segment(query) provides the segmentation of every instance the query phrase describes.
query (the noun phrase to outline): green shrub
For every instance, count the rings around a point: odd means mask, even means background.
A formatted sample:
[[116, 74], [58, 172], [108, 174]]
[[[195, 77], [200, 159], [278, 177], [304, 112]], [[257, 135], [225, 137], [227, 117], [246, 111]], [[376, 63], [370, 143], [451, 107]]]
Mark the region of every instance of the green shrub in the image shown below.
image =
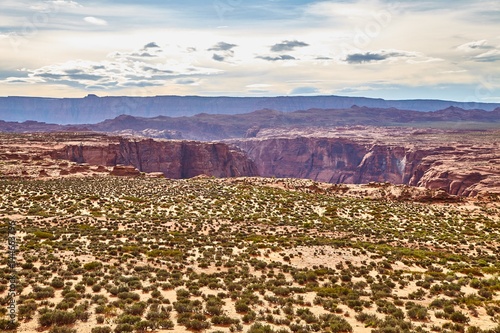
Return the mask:
[[235, 320], [225, 315], [220, 315], [216, 316], [213, 316], [211, 319], [212, 324], [217, 325], [225, 326], [228, 325], [235, 323]]
[[128, 314], [133, 315], [142, 316], [143, 313], [147, 306], [147, 304], [143, 302], [138, 302], [125, 309], [124, 312]]
[[321, 324], [322, 327], [329, 327], [330, 331], [333, 333], [348, 333], [353, 332], [353, 329], [351, 325], [343, 318], [337, 315], [331, 314], [324, 314], [319, 317]]
[[202, 320], [196, 319], [192, 319], [194, 320], [190, 320], [183, 324], [189, 330], [199, 331], [207, 329], [211, 326], [209, 322]]
[[119, 324], [115, 327], [114, 332], [116, 333], [129, 332], [133, 332], [134, 328], [132, 325], [128, 324]]
[[117, 296], [118, 298], [123, 300], [138, 301], [140, 300], [140, 295], [136, 293], [132, 292], [121, 292], [117, 294]]
[[17, 321], [12, 322], [11, 320], [5, 319], [0, 319], [0, 329], [4, 331], [13, 331], [17, 329], [20, 325]]
[[56, 325], [68, 325], [76, 323], [77, 318], [74, 312], [69, 312], [58, 310], [49, 310], [39, 316], [39, 322], [40, 326], [45, 327]]
[[49, 333], [76, 333], [77, 331], [76, 329], [68, 328], [70, 327], [66, 327], [62, 326], [64, 327], [54, 327], [49, 330]]
[[40, 231], [36, 231], [33, 233], [37, 238], [46, 239], [53, 239], [55, 238], [53, 234], [49, 232]]
[[51, 287], [58, 289], [63, 288], [65, 284], [64, 285], [64, 280], [63, 280], [60, 278], [54, 278], [51, 282]]
[[96, 270], [102, 268], [103, 264], [101, 262], [93, 261], [94, 262], [90, 262], [83, 265], [83, 267], [85, 270], [90, 271]]
[[133, 325], [142, 320], [140, 316], [136, 316], [125, 314], [123, 315], [121, 315], [117, 320], [118, 323], [121, 324], [129, 324]]
[[174, 323], [169, 319], [162, 319], [157, 322], [159, 328], [166, 329], [172, 329], [174, 327]]
[[247, 332], [248, 333], [275, 333], [275, 331], [271, 326], [267, 325], [263, 325], [262, 323], [258, 322], [251, 326]]
[[451, 312], [450, 319], [451, 320], [456, 323], [468, 323], [470, 320], [466, 315], [459, 311], [456, 311], [452, 313]]
[[427, 319], [428, 314], [427, 310], [428, 309], [423, 306], [419, 305], [414, 305], [414, 306], [407, 310], [407, 313], [408, 317], [414, 320], [423, 320]]
[[108, 326], [100, 326], [92, 328], [91, 333], [111, 333], [112, 331], [110, 327]]

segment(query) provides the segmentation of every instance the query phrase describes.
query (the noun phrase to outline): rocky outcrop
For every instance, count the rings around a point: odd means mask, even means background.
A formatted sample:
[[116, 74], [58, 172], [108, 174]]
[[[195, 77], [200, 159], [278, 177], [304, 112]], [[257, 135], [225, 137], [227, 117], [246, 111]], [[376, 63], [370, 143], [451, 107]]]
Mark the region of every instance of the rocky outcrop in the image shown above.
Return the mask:
[[[183, 179], [203, 174], [218, 177], [253, 176], [258, 174], [254, 163], [247, 158], [245, 154], [222, 143], [206, 143], [190, 141], [156, 141], [151, 139], [141, 140], [131, 140], [119, 138], [114, 142], [104, 145], [94, 144], [68, 145], [63, 148], [50, 153], [51, 157], [57, 159], [63, 159], [79, 163], [86, 163], [92, 165], [114, 166], [119, 165], [132, 166], [143, 172], [161, 172], [168, 178]], [[115, 168], [116, 172], [120, 171]]]
[[133, 166], [129, 166], [117, 165], [118, 166], [114, 166], [110, 174], [114, 176], [121, 176], [134, 177], [138, 176], [142, 173], [134, 167]]
[[425, 158], [420, 165], [418, 165], [412, 178], [408, 184], [414, 186], [419, 186], [431, 189], [438, 189], [443, 190], [450, 194], [462, 196], [475, 196], [481, 193], [500, 193], [500, 169], [498, 165], [494, 167], [478, 167], [464, 163], [460, 163], [458, 159], [452, 159], [448, 156], [433, 155], [435, 156]]

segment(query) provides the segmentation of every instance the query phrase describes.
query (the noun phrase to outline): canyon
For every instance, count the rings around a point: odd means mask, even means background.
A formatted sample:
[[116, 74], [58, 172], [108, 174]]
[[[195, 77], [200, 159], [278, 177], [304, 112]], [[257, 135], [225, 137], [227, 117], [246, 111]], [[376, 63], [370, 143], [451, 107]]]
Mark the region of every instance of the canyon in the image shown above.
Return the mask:
[[25, 134], [12, 137], [2, 134], [2, 144], [0, 148], [0, 170], [3, 177], [12, 178], [21, 177], [40, 178], [66, 176], [107, 174], [129, 176], [138, 176], [142, 172], [174, 179], [190, 178], [201, 175], [212, 176], [221, 178], [243, 176], [253, 176], [257, 175], [255, 164], [242, 152], [223, 143], [209, 143], [186, 141], [155, 141], [151, 139], [132, 140], [119, 137], [88, 133], [42, 133], [38, 134]]
[[229, 141], [245, 151], [257, 166], [259, 175], [266, 177], [293, 178], [305, 178], [327, 183], [362, 184], [373, 182], [399, 184], [442, 190], [452, 195], [467, 196], [475, 196], [481, 193], [500, 193], [500, 159], [498, 138], [500, 131], [484, 131], [419, 130], [404, 128], [378, 128], [357, 126], [352, 128], [330, 129], [321, 133], [321, 129], [309, 129], [309, 131], [288, 129], [287, 133], [278, 134], [274, 131], [269, 131], [258, 138]]
[[[457, 130], [398, 128], [386, 128], [355, 126], [334, 128], [288, 128], [280, 130], [272, 129], [259, 131], [255, 137], [226, 140], [222, 142], [203, 142], [179, 140], [166, 140], [135, 137], [126, 138], [89, 132], [20, 134], [13, 135], [3, 134], [0, 155], [0, 170], [3, 177], [51, 177], [104, 174], [130, 176], [146, 175], [182, 179], [199, 176], [230, 177], [249, 177], [256, 176], [286, 178], [304, 178], [316, 181], [338, 184], [393, 183], [438, 190], [457, 196], [474, 196], [500, 193], [500, 144], [497, 139], [500, 135], [498, 130], [465, 131]], [[29, 171], [28, 165], [35, 169]]]
[[[216, 112], [216, 109], [234, 114], [219, 114], [201, 113], [190, 116], [170, 116], [142, 117], [125, 114], [93, 124], [63, 124], [65, 117], [53, 124], [36, 121], [19, 122], [0, 120], [1, 143], [0, 154], [2, 177], [49, 177], [104, 174], [119, 176], [138, 176], [142, 174], [178, 179], [192, 178], [201, 175], [219, 177], [253, 177], [300, 178], [335, 184], [391, 183], [438, 190], [457, 196], [476, 196], [488, 193], [500, 193], [500, 108], [490, 104], [486, 109], [465, 109], [452, 105], [439, 110], [424, 112], [403, 109], [345, 105], [352, 102], [384, 104], [378, 100], [333, 97], [318, 98], [281, 98], [257, 99], [164, 97], [165, 99], [132, 98], [126, 99], [140, 103], [155, 103], [161, 100], [164, 111], [174, 106], [179, 114], [194, 112], [196, 104], [204, 108], [197, 111]], [[328, 105], [335, 102], [344, 107], [333, 109], [310, 108], [300, 111], [299, 106]], [[124, 100], [89, 96], [83, 100], [98, 103]], [[124, 111], [105, 104], [103, 115], [107, 116], [113, 110]], [[238, 113], [255, 106], [273, 106], [246, 113]], [[141, 115], [150, 115], [154, 113], [144, 105]], [[62, 108], [66, 115], [78, 115]], [[418, 105], [436, 106], [428, 101]], [[68, 106], [78, 102], [64, 101]], [[54, 108], [61, 101], [55, 100]]]

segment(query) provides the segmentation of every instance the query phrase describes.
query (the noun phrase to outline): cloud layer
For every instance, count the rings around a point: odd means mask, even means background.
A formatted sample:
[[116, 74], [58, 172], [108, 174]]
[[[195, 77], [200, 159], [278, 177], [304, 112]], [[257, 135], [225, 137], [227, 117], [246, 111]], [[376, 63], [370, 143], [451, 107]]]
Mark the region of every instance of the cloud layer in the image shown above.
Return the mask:
[[257, 0], [252, 2], [220, 0], [215, 3], [195, 0], [168, 3], [152, 0], [136, 3], [125, 0], [103, 0], [98, 4], [68, 0], [43, 0], [34, 2], [6, 0], [0, 14], [0, 90], [7, 95], [83, 96], [88, 93], [149, 95], [156, 94], [223, 95], [345, 94], [389, 98], [424, 98], [437, 94], [444, 99], [488, 101], [500, 101], [500, 27], [497, 19], [500, 14], [500, 3], [493, 1], [396, 2], [384, 0], [316, 1], [312, 0], [282, 1]]

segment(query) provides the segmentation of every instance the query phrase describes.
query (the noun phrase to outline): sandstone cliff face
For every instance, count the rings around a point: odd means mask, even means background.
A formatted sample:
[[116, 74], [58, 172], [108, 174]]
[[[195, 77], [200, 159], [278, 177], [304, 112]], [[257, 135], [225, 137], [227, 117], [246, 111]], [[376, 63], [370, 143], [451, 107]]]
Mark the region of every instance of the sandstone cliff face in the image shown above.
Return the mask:
[[306, 178], [324, 182], [356, 184], [372, 182], [390, 182], [396, 184], [402, 184], [411, 177], [412, 169], [412, 163], [406, 161], [408, 153], [404, 148], [376, 145], [371, 145], [344, 139], [320, 138], [310, 138], [303, 137], [294, 139], [245, 140], [234, 143], [248, 153], [249, 157], [256, 163], [260, 175], [268, 177], [299, 178]]
[[425, 187], [431, 189], [440, 189], [445, 191], [450, 194], [462, 196], [476, 196], [477, 194], [489, 192], [492, 193], [500, 193], [500, 164], [495, 160], [488, 161], [487, 156], [481, 165], [472, 165], [459, 159], [452, 155], [440, 155], [436, 154], [423, 159], [421, 163], [415, 168], [414, 175], [408, 183], [408, 185]]
[[93, 165], [104, 165], [108, 166], [123, 165], [131, 165], [143, 172], [162, 172], [166, 177], [175, 179], [190, 178], [202, 174], [219, 177], [254, 176], [258, 174], [254, 163], [245, 156], [242, 152], [232, 149], [228, 145], [221, 143], [205, 143], [189, 141], [155, 141], [151, 139], [136, 141], [120, 138], [118, 142], [105, 145], [69, 145], [51, 153], [51, 158], [63, 159], [79, 163], [87, 163]]
[[366, 154], [367, 148], [362, 145], [346, 140], [330, 140], [306, 138], [289, 139], [283, 138], [282, 139], [254, 140], [235, 141], [236, 145], [247, 152], [248, 156], [256, 163], [259, 174], [266, 177], [293, 178], [305, 178], [334, 183], [356, 183], [359, 177], [356, 173], [356, 169]]
[[481, 149], [481, 156], [473, 149], [458, 149], [451, 147], [431, 147], [421, 148], [406, 144], [400, 146], [389, 144], [373, 144], [359, 140], [335, 138], [299, 137], [297, 138], [248, 139], [232, 142], [246, 152], [257, 165], [259, 174], [266, 177], [303, 178], [332, 183], [362, 184], [372, 182], [389, 182], [395, 184], [403, 184], [442, 190], [454, 195], [471, 196], [484, 192], [500, 193], [500, 167], [493, 162], [485, 167], [489, 159], [494, 158], [496, 153], [493, 147]]

